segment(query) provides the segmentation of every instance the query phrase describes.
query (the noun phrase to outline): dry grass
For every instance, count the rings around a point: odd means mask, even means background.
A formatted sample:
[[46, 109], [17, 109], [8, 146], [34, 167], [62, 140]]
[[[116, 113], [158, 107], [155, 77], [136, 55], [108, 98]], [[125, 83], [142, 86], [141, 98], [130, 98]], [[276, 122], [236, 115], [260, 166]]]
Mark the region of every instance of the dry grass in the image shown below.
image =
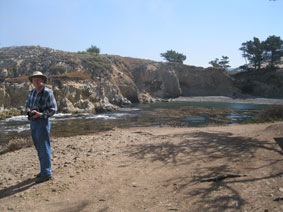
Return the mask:
[[91, 80], [91, 77], [88, 75], [84, 73], [80, 72], [71, 72], [69, 73], [60, 74], [56, 75], [51, 75], [47, 77], [51, 79], [53, 78], [62, 79], [78, 80]]
[[[69, 72], [71, 73], [67, 73], [55, 75], [49, 75], [48, 78], [49, 79], [55, 78], [60, 79], [79, 80], [91, 80], [91, 77], [88, 75], [84, 73], [80, 72]], [[20, 77], [12, 78], [8, 78], [4, 81], [11, 83], [16, 83], [29, 82], [28, 76], [24, 76]]]
[[31, 147], [33, 144], [31, 139], [29, 138], [18, 138], [16, 139], [10, 140], [7, 145], [4, 146], [0, 148], [0, 155], [3, 154], [8, 153], [6, 152], [11, 152], [24, 148]]
[[12, 109], [10, 110], [5, 111], [1, 112], [0, 113], [0, 120], [8, 117], [19, 115], [21, 114], [21, 111], [16, 109]]
[[5, 79], [6, 82], [13, 83], [17, 83], [28, 82], [29, 81], [28, 76], [20, 76], [22, 77], [10, 78]]

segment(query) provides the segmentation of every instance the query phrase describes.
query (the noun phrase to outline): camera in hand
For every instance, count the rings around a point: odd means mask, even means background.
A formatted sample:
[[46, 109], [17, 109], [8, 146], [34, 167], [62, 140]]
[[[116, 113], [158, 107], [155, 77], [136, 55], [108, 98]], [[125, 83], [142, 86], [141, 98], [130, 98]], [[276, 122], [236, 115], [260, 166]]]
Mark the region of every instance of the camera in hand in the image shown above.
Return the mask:
[[38, 111], [38, 109], [37, 108], [33, 108], [32, 110], [27, 112], [28, 118], [28, 120], [33, 120], [33, 116], [37, 113], [34, 111]]

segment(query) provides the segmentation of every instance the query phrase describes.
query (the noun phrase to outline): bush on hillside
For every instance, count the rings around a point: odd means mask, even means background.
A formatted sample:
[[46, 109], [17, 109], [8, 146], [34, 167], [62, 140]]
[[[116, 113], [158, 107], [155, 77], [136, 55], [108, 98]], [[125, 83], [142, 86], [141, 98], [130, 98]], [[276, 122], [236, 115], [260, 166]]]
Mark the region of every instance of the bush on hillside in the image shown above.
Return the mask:
[[52, 75], [48, 77], [50, 78], [64, 79], [77, 80], [91, 80], [90, 76], [84, 73], [80, 72], [71, 72], [69, 73], [65, 73], [56, 75]]
[[62, 74], [66, 72], [66, 68], [62, 65], [54, 65], [50, 67], [48, 71], [49, 74], [51, 75]]
[[175, 62], [183, 64], [183, 63], [186, 59], [186, 56], [181, 53], [179, 53], [173, 50], [168, 50], [167, 52], [159, 54], [162, 56], [160, 57], [162, 57], [168, 61], [169, 62]]

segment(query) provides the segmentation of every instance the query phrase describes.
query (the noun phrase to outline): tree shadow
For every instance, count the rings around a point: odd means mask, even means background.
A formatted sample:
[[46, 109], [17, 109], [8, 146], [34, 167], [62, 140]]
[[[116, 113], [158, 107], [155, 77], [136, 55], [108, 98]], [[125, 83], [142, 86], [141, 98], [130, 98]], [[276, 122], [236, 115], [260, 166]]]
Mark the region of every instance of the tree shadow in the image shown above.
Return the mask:
[[25, 180], [22, 182], [17, 184], [4, 189], [0, 190], [0, 199], [10, 196], [11, 196], [20, 192], [27, 190], [33, 186], [36, 185], [35, 182], [34, 178], [30, 178], [26, 180]]
[[245, 199], [241, 195], [234, 187], [233, 189], [233, 184], [238, 183], [243, 183], [254, 182], [269, 179], [281, 177], [283, 176], [283, 172], [273, 174], [266, 176], [254, 177], [250, 177], [247, 175], [239, 175], [235, 177], [231, 178], [227, 177], [220, 180], [210, 181], [205, 179], [217, 179], [220, 173], [230, 172], [230, 168], [225, 165], [221, 166], [209, 167], [205, 170], [209, 172], [202, 176], [193, 176], [193, 178], [189, 176], [184, 176], [168, 180], [166, 184], [173, 184], [178, 185], [176, 191], [179, 192], [184, 191], [188, 199], [197, 198], [197, 200], [193, 203], [197, 207], [197, 211], [208, 211], [208, 212], [232, 210], [232, 211], [239, 210], [239, 212], [246, 203]]
[[[164, 166], [170, 164], [176, 166], [186, 167], [186, 165], [192, 165], [198, 161], [202, 161], [202, 166], [192, 166], [196, 171], [195, 176], [179, 176], [166, 182], [168, 186], [174, 184], [178, 185], [177, 191], [186, 193], [186, 198], [198, 198], [194, 204], [198, 211], [211, 211], [240, 210], [244, 206], [246, 202], [237, 190], [231, 186], [234, 183], [244, 183], [251, 182], [283, 176], [283, 172], [276, 170], [268, 176], [263, 176], [251, 177], [243, 173], [239, 173], [235, 164], [254, 159], [264, 162], [258, 164], [263, 164], [256, 167], [241, 168], [242, 171], [250, 171], [256, 169], [261, 169], [269, 166], [280, 165], [283, 160], [280, 156], [283, 155], [275, 142], [264, 141], [249, 137], [235, 136], [231, 133], [215, 132], [216, 133], [206, 132], [195, 132], [191, 133], [158, 136], [151, 138], [153, 143], [147, 144], [131, 145], [125, 151], [129, 156], [139, 160], [148, 160], [152, 162], [161, 162]], [[275, 154], [273, 158], [261, 156], [255, 153], [259, 150], [271, 152]], [[220, 179], [213, 182], [209, 182], [205, 179]], [[161, 143], [156, 143], [161, 140], [165, 141]], [[154, 143], [155, 138], [158, 141]]]
[[279, 138], [274, 138], [274, 139], [278, 145], [279, 145], [283, 152], [283, 137], [277, 137]]
[[[211, 160], [220, 158], [224, 158], [230, 161], [235, 161], [239, 160], [239, 157], [251, 158], [255, 157], [255, 153], [258, 149], [262, 149], [283, 155], [283, 152], [279, 150], [274, 143], [246, 137], [234, 136], [230, 133], [219, 133], [198, 132], [194, 133], [178, 134], [162, 136], [156, 136], [151, 140], [159, 139], [159, 137], [166, 138], [165, 142], [156, 144], [154, 143], [149, 144], [131, 145], [125, 152], [132, 157], [139, 159], [150, 159], [152, 162], [157, 161], [163, 162], [165, 164], [171, 163], [178, 165], [188, 164], [200, 159], [209, 157]], [[171, 142], [175, 137], [180, 137], [181, 142]]]

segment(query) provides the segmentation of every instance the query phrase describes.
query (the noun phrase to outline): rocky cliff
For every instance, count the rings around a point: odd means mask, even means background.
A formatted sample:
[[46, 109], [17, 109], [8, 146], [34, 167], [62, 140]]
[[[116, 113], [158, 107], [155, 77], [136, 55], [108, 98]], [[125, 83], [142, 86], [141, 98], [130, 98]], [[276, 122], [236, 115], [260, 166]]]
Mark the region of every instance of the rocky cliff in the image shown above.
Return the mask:
[[283, 98], [283, 69], [278, 68], [276, 69], [266, 69], [249, 71], [237, 73], [238, 74], [233, 75], [234, 86], [240, 89], [242, 93], [242, 94], [247, 95], [245, 94], [258, 97], [275, 98]]
[[134, 103], [152, 102], [160, 99], [175, 98], [181, 96], [208, 96], [212, 95], [231, 96], [240, 95], [240, 91], [234, 86], [232, 78], [220, 70], [216, 70], [173, 63], [164, 63], [147, 60], [109, 55], [98, 55], [82, 53], [77, 53], [65, 52], [37, 46], [26, 46], [22, 47], [9, 47], [0, 49], [0, 109], [1, 114], [12, 111], [18, 113], [24, 110], [25, 99], [32, 86], [26, 78], [35, 71], [40, 71], [48, 76], [48, 80], [47, 85], [53, 89], [59, 110], [63, 112], [91, 112], [93, 113], [114, 110], [123, 105]]

